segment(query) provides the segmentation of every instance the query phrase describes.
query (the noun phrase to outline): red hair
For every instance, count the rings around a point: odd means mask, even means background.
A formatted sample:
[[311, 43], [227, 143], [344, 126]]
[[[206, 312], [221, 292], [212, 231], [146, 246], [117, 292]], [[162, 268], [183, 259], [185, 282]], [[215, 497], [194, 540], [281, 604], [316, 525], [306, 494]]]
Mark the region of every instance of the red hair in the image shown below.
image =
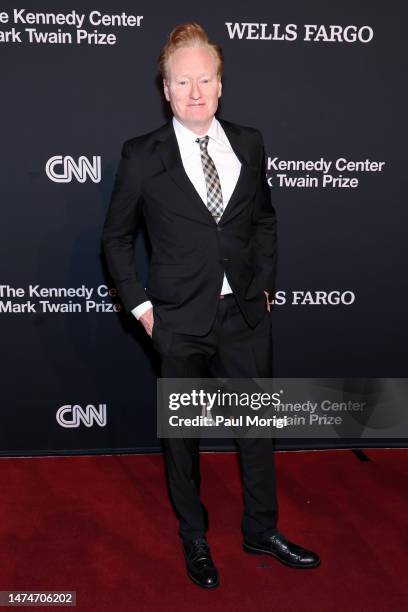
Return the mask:
[[209, 41], [206, 31], [196, 22], [188, 22], [175, 27], [170, 33], [167, 41], [157, 60], [162, 77], [168, 79], [168, 64], [170, 56], [179, 48], [184, 47], [202, 47], [207, 48], [213, 55], [216, 61], [218, 78], [220, 79], [223, 73], [224, 63], [222, 50], [220, 46]]

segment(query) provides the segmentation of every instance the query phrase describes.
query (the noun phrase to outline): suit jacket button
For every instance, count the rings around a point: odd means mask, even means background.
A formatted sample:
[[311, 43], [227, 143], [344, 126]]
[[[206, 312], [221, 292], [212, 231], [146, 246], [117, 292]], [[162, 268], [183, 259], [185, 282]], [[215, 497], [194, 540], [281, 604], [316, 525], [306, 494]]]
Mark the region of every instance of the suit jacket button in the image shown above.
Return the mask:
[[219, 232], [223, 230], [223, 228], [218, 226], [217, 227], [217, 231], [219, 231]]

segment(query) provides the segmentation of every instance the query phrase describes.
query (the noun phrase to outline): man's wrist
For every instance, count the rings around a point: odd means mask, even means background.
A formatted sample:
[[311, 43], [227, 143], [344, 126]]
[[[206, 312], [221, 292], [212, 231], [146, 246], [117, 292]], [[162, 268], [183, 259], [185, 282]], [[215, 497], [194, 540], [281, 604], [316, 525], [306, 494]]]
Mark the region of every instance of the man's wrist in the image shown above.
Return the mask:
[[153, 308], [153, 305], [150, 300], [149, 300], [140, 304], [131, 310], [131, 312], [135, 317], [138, 321], [139, 320], [141, 316], [151, 308]]

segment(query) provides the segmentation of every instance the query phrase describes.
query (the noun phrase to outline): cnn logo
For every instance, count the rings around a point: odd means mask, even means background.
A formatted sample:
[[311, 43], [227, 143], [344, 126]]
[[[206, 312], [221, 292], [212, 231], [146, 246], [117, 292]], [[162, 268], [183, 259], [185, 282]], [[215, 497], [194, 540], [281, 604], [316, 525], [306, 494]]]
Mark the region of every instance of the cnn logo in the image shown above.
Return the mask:
[[55, 182], [62, 183], [71, 182], [74, 177], [79, 183], [84, 183], [88, 177], [95, 183], [101, 182], [101, 156], [93, 156], [91, 162], [86, 156], [80, 156], [77, 162], [70, 156], [55, 155], [48, 160], [45, 167], [46, 173], [49, 179]]
[[83, 408], [79, 405], [64, 405], [59, 408], [56, 414], [56, 419], [59, 425], [65, 428], [77, 428], [82, 424], [89, 428], [95, 424], [101, 427], [107, 426], [107, 413], [106, 404], [99, 404], [96, 406], [89, 404]]

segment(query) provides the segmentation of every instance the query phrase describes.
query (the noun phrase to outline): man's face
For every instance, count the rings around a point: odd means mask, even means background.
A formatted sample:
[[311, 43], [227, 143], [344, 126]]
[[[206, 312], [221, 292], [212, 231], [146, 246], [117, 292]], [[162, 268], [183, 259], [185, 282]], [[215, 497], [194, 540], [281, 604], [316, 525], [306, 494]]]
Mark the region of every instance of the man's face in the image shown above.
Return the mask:
[[210, 125], [218, 106], [218, 99], [221, 95], [222, 86], [221, 81], [217, 76], [216, 66], [216, 60], [210, 49], [199, 47], [181, 47], [170, 56], [168, 66], [168, 79], [163, 79], [163, 84], [165, 96], [170, 103], [171, 108], [176, 119], [186, 127], [199, 135], [203, 135]]

